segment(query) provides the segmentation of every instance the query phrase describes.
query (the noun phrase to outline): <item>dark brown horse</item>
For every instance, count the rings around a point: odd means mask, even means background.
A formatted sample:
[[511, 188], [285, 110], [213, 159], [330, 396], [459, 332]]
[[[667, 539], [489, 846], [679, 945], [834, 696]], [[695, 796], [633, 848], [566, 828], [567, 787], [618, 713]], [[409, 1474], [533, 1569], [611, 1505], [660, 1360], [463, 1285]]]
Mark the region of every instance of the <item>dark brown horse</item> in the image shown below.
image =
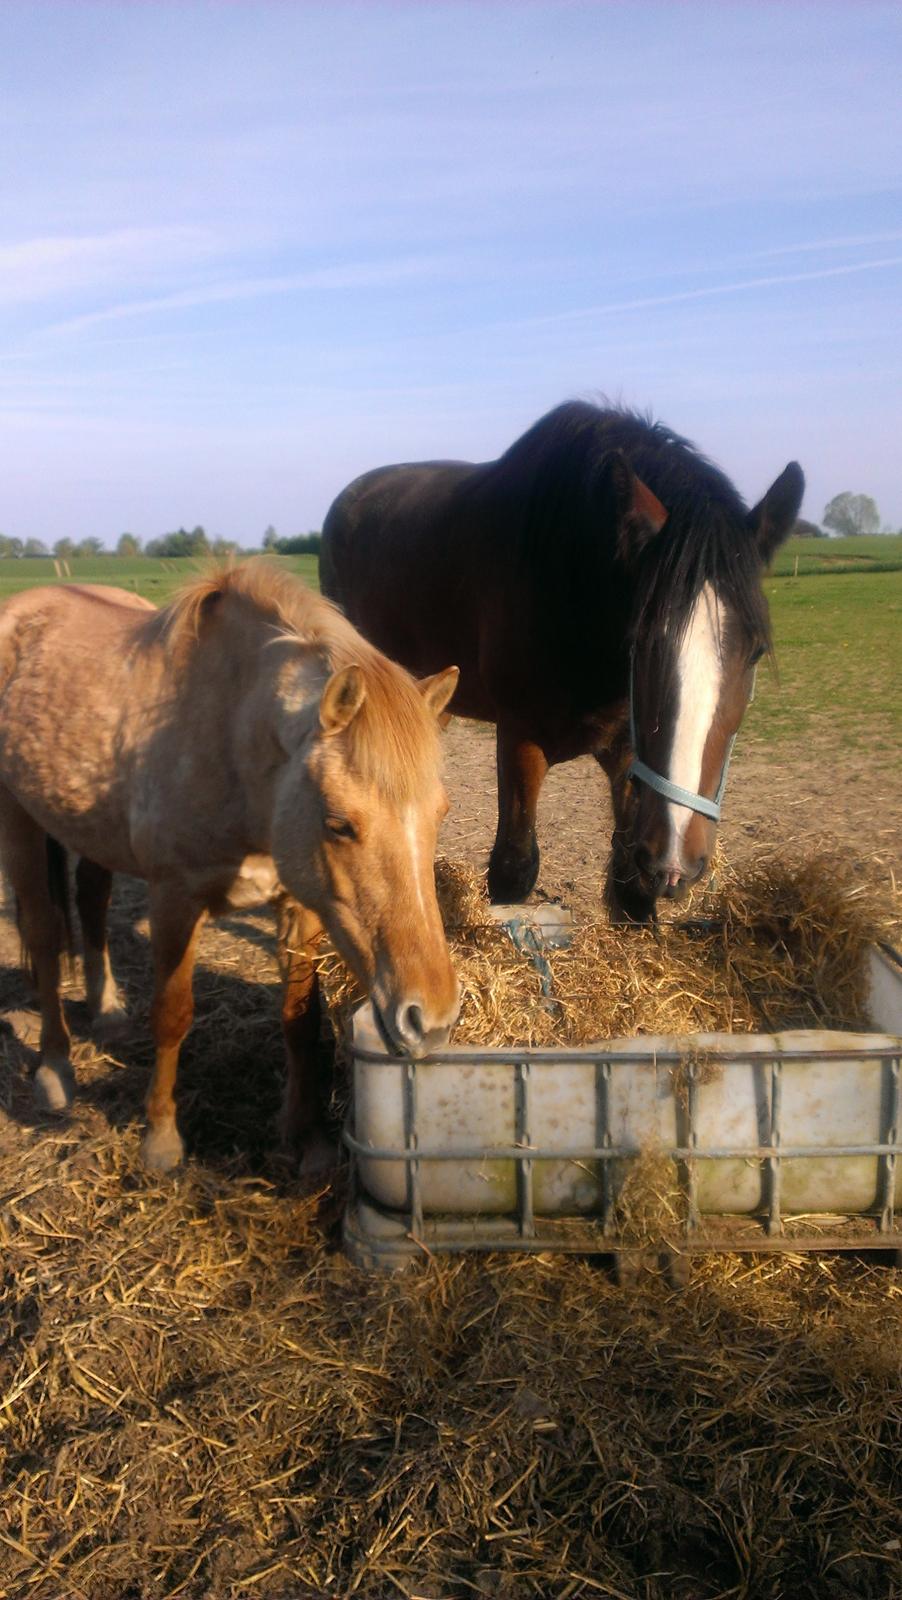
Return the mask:
[[418, 674], [431, 673], [450, 658], [462, 667], [452, 711], [497, 723], [499, 821], [489, 868], [489, 890], [495, 901], [520, 901], [533, 889], [540, 864], [534, 824], [539, 790], [549, 766], [591, 752], [611, 783], [615, 821], [607, 897], [615, 915], [641, 921], [651, 919], [659, 894], [678, 899], [703, 872], [712, 851], [729, 753], [751, 691], [754, 663], [769, 646], [769, 623], [760, 574], [797, 517], [805, 481], [792, 462], [751, 512], [721, 472], [665, 426], [619, 410], [569, 402], [546, 415], [493, 463], [434, 462], [386, 467], [366, 474], [340, 493], [324, 522], [321, 585], [374, 644]]

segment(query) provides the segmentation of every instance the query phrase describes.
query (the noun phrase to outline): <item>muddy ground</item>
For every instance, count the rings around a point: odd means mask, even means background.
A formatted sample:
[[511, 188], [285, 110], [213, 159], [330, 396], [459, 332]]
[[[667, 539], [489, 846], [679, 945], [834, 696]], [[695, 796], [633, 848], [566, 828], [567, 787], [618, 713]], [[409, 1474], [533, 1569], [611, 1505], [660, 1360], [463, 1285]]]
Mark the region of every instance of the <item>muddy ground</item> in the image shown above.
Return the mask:
[[[902, 888], [902, 789], [891, 751], [876, 748], [863, 766], [859, 752], [849, 753], [827, 738], [815, 750], [739, 742], [731, 768], [719, 841], [724, 855], [737, 869], [765, 848], [785, 848], [788, 859], [825, 848], [847, 850], [869, 882], [891, 894]], [[542, 864], [535, 897], [561, 899], [582, 919], [599, 916], [600, 898], [613, 823], [607, 782], [593, 759], [583, 758], [551, 770], [540, 799], [539, 830]], [[496, 814], [493, 728], [455, 719], [446, 733], [446, 778], [452, 807], [439, 841], [442, 853], [484, 865], [493, 838]]]

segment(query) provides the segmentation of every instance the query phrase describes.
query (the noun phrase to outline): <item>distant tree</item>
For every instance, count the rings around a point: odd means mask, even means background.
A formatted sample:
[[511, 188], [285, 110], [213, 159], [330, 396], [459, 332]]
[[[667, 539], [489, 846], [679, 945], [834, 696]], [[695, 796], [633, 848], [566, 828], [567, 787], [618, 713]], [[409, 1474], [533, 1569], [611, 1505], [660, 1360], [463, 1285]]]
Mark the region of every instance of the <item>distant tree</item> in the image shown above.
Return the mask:
[[38, 538], [31, 537], [24, 544], [23, 555], [30, 557], [45, 557], [49, 554], [46, 544]]
[[273, 525], [268, 525], [263, 535], [262, 546], [263, 550], [273, 552], [277, 550], [279, 543], [277, 532]]
[[145, 554], [152, 557], [165, 558], [197, 557], [207, 555], [210, 547], [205, 530], [200, 525], [190, 532], [183, 528], [148, 542], [145, 548]]
[[77, 544], [72, 552], [75, 557], [89, 557], [97, 555], [101, 553], [103, 549], [103, 543], [101, 539], [95, 536], [91, 536], [84, 539]]
[[791, 536], [805, 538], [828, 538], [829, 536], [825, 529], [818, 525], [804, 519], [798, 519], [791, 530]]
[[11, 541], [6, 535], [0, 534], [0, 560], [9, 556], [10, 552], [9, 548]]
[[880, 525], [879, 510], [874, 500], [869, 496], [845, 491], [835, 496], [826, 506], [823, 517], [824, 526], [836, 534], [847, 537], [872, 535], [878, 532]]
[[321, 547], [321, 534], [317, 532], [310, 532], [303, 535], [298, 535], [278, 540], [275, 547], [277, 553], [284, 555], [299, 554], [311, 554], [318, 555]]
[[213, 542], [211, 546], [211, 552], [213, 556], [223, 560], [237, 555], [239, 551], [239, 547], [236, 541], [227, 539], [223, 537], [217, 537]]
[[68, 560], [74, 555], [74, 548], [73, 541], [67, 537], [63, 537], [56, 541], [53, 547], [53, 552], [54, 556], [61, 560]]
[[121, 557], [133, 557], [141, 555], [141, 540], [133, 534], [125, 532], [121, 535], [116, 546], [116, 554]]
[[13, 536], [6, 541], [8, 547], [5, 553], [9, 556], [15, 558], [20, 558], [23, 554], [23, 543], [20, 538]]

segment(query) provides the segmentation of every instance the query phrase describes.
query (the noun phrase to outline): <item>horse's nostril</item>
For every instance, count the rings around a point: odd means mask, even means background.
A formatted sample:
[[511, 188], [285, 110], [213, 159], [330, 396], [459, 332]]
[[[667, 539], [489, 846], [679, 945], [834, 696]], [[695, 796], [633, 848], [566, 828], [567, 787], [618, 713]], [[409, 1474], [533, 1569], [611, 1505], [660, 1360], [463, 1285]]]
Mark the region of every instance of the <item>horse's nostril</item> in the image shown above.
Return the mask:
[[403, 1042], [410, 1047], [416, 1047], [422, 1044], [425, 1034], [425, 1027], [422, 1009], [418, 1004], [411, 1002], [398, 1007], [396, 1017], [398, 1034]]

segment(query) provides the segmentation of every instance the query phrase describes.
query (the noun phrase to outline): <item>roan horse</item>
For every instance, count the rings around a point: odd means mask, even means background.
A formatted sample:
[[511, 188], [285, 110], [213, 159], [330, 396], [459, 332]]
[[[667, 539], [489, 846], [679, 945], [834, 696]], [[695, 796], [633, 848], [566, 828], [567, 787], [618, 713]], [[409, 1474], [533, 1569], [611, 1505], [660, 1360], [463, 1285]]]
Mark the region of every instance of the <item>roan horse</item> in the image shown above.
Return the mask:
[[540, 420], [495, 462], [437, 462], [384, 467], [358, 478], [336, 498], [323, 527], [321, 586], [371, 641], [418, 674], [452, 658], [462, 668], [452, 711], [497, 723], [498, 827], [489, 867], [489, 890], [494, 901], [520, 901], [535, 885], [539, 864], [535, 827], [538, 793], [549, 766], [590, 752], [611, 783], [615, 823], [606, 895], [617, 920], [649, 921], [659, 895], [677, 900], [701, 876], [712, 852], [729, 752], [751, 691], [755, 660], [769, 648], [769, 622], [760, 574], [798, 515], [804, 484], [801, 468], [792, 462], [751, 512], [722, 473], [670, 429], [626, 412], [575, 402], [562, 405]]
[[135, 609], [134, 596], [71, 586], [30, 590], [0, 607], [0, 851], [18, 903], [23, 944], [35, 971], [42, 1021], [36, 1089], [47, 1107], [63, 1110], [75, 1085], [59, 991], [61, 936], [52, 865], [62, 846], [78, 853], [77, 899], [85, 936], [87, 995], [100, 1025], [123, 1016], [106, 951], [106, 914], [113, 871], [148, 880], [154, 979], [152, 1022], [156, 1051], [143, 1153], [149, 1165], [168, 1170], [183, 1154], [173, 1101], [179, 1049], [193, 1017], [192, 980], [197, 932], [204, 916], [275, 896], [282, 908], [280, 935], [287, 1070], [282, 1134], [321, 1164], [324, 1152], [315, 1069], [319, 1007], [312, 951], [322, 925], [371, 997], [386, 1042], [413, 1057], [444, 1041], [457, 1015], [458, 996], [435, 894], [433, 859], [438, 824], [446, 808], [439, 763], [438, 721], [458, 681], [453, 667], [419, 685], [365, 642], [335, 608], [285, 574], [253, 562], [197, 581], [161, 612]]

